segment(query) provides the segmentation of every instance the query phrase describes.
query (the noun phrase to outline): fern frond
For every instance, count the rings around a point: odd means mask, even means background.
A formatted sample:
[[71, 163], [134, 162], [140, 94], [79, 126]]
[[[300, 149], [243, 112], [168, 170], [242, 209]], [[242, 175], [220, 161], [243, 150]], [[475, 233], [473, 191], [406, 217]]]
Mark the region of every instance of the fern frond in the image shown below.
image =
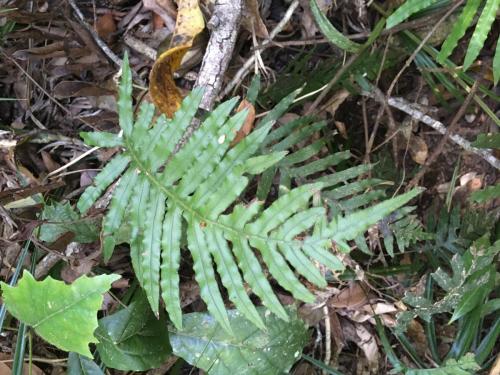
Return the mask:
[[468, 69], [476, 59], [479, 53], [482, 48], [493, 23], [496, 17], [497, 11], [500, 5], [500, 1], [496, 0], [487, 0], [470, 41], [463, 64], [464, 70]]
[[454, 24], [452, 29], [442, 46], [437, 58], [437, 61], [442, 64], [451, 54], [457, 45], [459, 40], [464, 36], [466, 31], [472, 23], [473, 20], [478, 8], [482, 1], [483, 0], [468, 0], [459, 17]]
[[[332, 186], [332, 181], [320, 182], [321, 178], [296, 188], [290, 188], [266, 208], [261, 201], [246, 205], [237, 204], [239, 196], [245, 191], [252, 174], [264, 170], [258, 163], [271, 168], [283, 161], [289, 139], [276, 150], [264, 155], [256, 155], [266, 139], [274, 123], [287, 109], [298, 93], [293, 93], [280, 102], [261, 122], [253, 132], [232, 148], [231, 143], [246, 117], [245, 111], [231, 115], [237, 99], [224, 102], [207, 116], [182, 149], [173, 155], [173, 150], [194, 117], [201, 99], [202, 90], [193, 90], [171, 120], [161, 115], [152, 127], [153, 106], [143, 105], [135, 123], [131, 124], [131, 90], [130, 69], [125, 57], [119, 103], [120, 126], [124, 132], [119, 142], [124, 152], [112, 159], [82, 196], [77, 206], [84, 213], [114, 180], [118, 180], [102, 229], [105, 258], [109, 260], [116, 240], [114, 236], [123, 223], [130, 224], [129, 242], [134, 270], [154, 312], [158, 314], [161, 297], [173, 323], [180, 329], [182, 322], [179, 295], [179, 268], [181, 249], [181, 237], [185, 234], [201, 296], [210, 312], [226, 331], [232, 331], [216, 276], [217, 271], [230, 300], [246, 318], [260, 328], [265, 327], [244, 287], [245, 281], [269, 310], [284, 320], [289, 319], [264, 273], [258, 254], [274, 279], [297, 299], [312, 302], [315, 296], [300, 282], [300, 275], [322, 288], [326, 282], [314, 266], [313, 259], [335, 270], [341, 270], [345, 267], [332, 250], [334, 241], [347, 251], [347, 243], [393, 210], [401, 206], [418, 194], [417, 190], [351, 214], [335, 214], [334, 220], [327, 222], [326, 209], [312, 205], [312, 197], [320, 192], [324, 185]], [[337, 164], [348, 157], [348, 153], [339, 153], [297, 173], [310, 175]], [[305, 154], [292, 156], [298, 161], [310, 154], [309, 149]], [[97, 136], [84, 135], [90, 141], [102, 139]], [[360, 170], [351, 170], [348, 175], [355, 176]]]
[[393, 13], [387, 18], [386, 27], [388, 29], [393, 27], [409, 18], [412, 15], [424, 9], [428, 8], [440, 0], [406, 0], [401, 6], [397, 8], [395, 12]]

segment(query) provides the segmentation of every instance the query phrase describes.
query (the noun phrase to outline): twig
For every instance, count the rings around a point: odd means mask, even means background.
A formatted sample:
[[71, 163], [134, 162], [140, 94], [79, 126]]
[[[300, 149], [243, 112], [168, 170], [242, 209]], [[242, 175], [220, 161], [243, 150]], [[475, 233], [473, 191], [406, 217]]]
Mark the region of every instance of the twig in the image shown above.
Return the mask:
[[[417, 120], [431, 127], [443, 135], [445, 135], [447, 131], [446, 127], [443, 123], [428, 116], [415, 105], [400, 97], [391, 97], [387, 99], [387, 104], [392, 107], [396, 108], [406, 113], [416, 120]], [[449, 139], [467, 151], [475, 154], [481, 157], [496, 169], [500, 170], [500, 160], [495, 157], [490, 151], [483, 149], [479, 149], [472, 146], [471, 143], [462, 137], [456, 134], [450, 134]], [[364, 92], [363, 95], [371, 97], [381, 102], [381, 99], [371, 93]]]
[[122, 67], [122, 61], [107, 45], [97, 34], [93, 28], [85, 19], [85, 18], [75, 2], [75, 0], [67, 0], [69, 4], [75, 13], [75, 14], [80, 22], [90, 34], [98, 46], [109, 59], [116, 65], [120, 68]]
[[432, 153], [427, 159], [425, 163], [416, 175], [412, 179], [409, 183], [407, 189], [417, 185], [419, 181], [424, 175], [429, 167], [438, 157], [442, 152], [444, 147], [448, 140], [448, 139], [458, 126], [469, 105], [472, 101], [479, 85], [479, 81], [475, 81], [473, 86], [468, 95], [453, 118], [449, 126], [447, 127], [446, 132], [437, 145]]
[[[325, 356], [324, 363], [328, 366], [330, 365], [331, 357], [331, 329], [330, 318], [329, 309], [327, 305], [325, 305], [322, 310], [323, 310], [324, 317], [325, 321]], [[323, 370], [323, 375], [327, 375], [327, 374], [326, 370]]]
[[206, 27], [212, 30], [211, 34], [195, 86], [204, 88], [203, 97], [199, 107], [207, 111], [211, 110], [218, 95], [221, 87], [223, 78], [229, 64], [234, 48], [241, 18], [243, 4], [243, 0], [216, 0], [213, 14]]
[[[235, 87], [241, 83], [241, 82], [250, 71], [253, 66], [255, 59], [255, 54], [253, 54], [238, 71], [233, 78], [229, 83], [222, 91], [219, 97], [219, 99], [229, 94]], [[299, 5], [299, 0], [294, 0], [290, 5], [287, 10], [280, 22], [276, 26], [269, 34], [269, 39], [264, 41], [261, 46], [266, 46], [270, 44], [275, 37], [281, 32], [288, 22], [293, 14], [295, 10]]]

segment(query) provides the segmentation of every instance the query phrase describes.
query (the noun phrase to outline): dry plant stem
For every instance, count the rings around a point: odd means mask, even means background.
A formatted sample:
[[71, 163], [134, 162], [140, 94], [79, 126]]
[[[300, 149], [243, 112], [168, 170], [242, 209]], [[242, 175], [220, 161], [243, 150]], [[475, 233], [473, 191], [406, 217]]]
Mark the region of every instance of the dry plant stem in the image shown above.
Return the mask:
[[122, 64], [122, 60], [117, 56], [97, 34], [93, 27], [86, 21], [81, 11], [76, 4], [75, 0], [67, 0], [69, 4], [75, 13], [79, 21], [85, 28], [90, 34], [98, 46], [109, 59], [116, 65], [121, 68]]
[[[447, 131], [446, 127], [443, 123], [432, 118], [424, 113], [417, 105], [410, 103], [403, 98], [395, 97], [387, 98], [387, 104], [392, 107], [396, 108], [408, 114], [414, 119], [419, 121], [431, 127], [443, 135], [445, 135]], [[449, 139], [467, 151], [475, 154], [481, 157], [498, 170], [500, 170], [500, 160], [495, 157], [490, 151], [473, 147], [469, 141], [458, 135], [454, 134], [450, 134]], [[379, 101], [379, 98], [370, 93], [364, 93], [364, 95], [372, 97]]]
[[233, 52], [240, 23], [243, 5], [243, 0], [216, 0], [214, 7], [214, 12], [206, 27], [212, 31], [195, 86], [204, 88], [203, 98], [199, 107], [209, 112], [212, 109], [221, 87], [223, 79]]
[[446, 132], [437, 145], [432, 153], [428, 158], [425, 163], [416, 175], [412, 179], [409, 183], [407, 187], [409, 189], [418, 184], [420, 180], [424, 175], [427, 171], [430, 166], [438, 157], [442, 152], [444, 147], [448, 140], [450, 136], [455, 130], [459, 125], [460, 121], [464, 115], [468, 107], [472, 101], [479, 85], [479, 81], [475, 81], [468, 95], [453, 118], [449, 126], [447, 127]]
[[[238, 71], [233, 78], [229, 83], [222, 91], [219, 97], [219, 99], [231, 93], [234, 88], [241, 83], [241, 82], [245, 77], [251, 70], [253, 66], [255, 59], [255, 54], [253, 54], [244, 64]], [[287, 10], [280, 22], [277, 25], [269, 34], [269, 39], [264, 41], [260, 46], [266, 46], [272, 43], [272, 40], [281, 32], [288, 22], [293, 14], [295, 10], [299, 5], [299, 0], [294, 0], [290, 5]]]
[[450, 8], [439, 20], [432, 28], [412, 54], [406, 61], [404, 65], [394, 78], [387, 92], [387, 97], [391, 96], [396, 84], [404, 72], [411, 64], [416, 57], [419, 52], [420, 52], [427, 42], [444, 21], [464, 2], [464, 0], [460, 0]]
[[[330, 318], [329, 309], [327, 305], [325, 305], [322, 310], [323, 310], [324, 317], [325, 321], [325, 354], [324, 363], [328, 366], [330, 365], [331, 359], [331, 329]], [[327, 375], [327, 373], [324, 369], [322, 375]]]

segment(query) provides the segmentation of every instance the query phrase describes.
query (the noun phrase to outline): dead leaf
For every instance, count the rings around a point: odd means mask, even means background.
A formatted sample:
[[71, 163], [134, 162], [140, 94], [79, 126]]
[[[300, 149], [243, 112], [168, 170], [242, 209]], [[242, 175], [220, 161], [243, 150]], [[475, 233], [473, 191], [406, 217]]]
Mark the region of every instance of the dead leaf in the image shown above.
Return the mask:
[[192, 45], [195, 37], [198, 34], [204, 29], [204, 20], [197, 0], [180, 0], [178, 4], [178, 10], [176, 24], [170, 47], [167, 51], [163, 53], [159, 56], [154, 64], [150, 74], [150, 83], [149, 87], [151, 98], [160, 111], [171, 117], [179, 107], [182, 100], [182, 96], [174, 81], [173, 76], [174, 72], [180, 67], [183, 57]]
[[368, 364], [368, 369], [371, 374], [378, 374], [379, 362], [379, 357], [378, 346], [375, 338], [372, 334], [364, 325], [360, 324], [356, 324], [355, 326], [358, 339], [355, 343], [363, 352], [367, 360]]
[[414, 346], [418, 354], [422, 357], [424, 357], [427, 350], [427, 341], [423, 326], [416, 320], [414, 319], [408, 324], [407, 334]]
[[54, 88], [52, 92], [55, 98], [61, 99], [64, 98], [77, 97], [94, 96], [113, 95], [115, 92], [112, 90], [103, 87], [93, 83], [80, 81], [60, 81]]
[[245, 0], [243, 12], [242, 23], [243, 27], [251, 33], [253, 28], [256, 36], [260, 38], [267, 39], [269, 38], [269, 34], [267, 29], [261, 17], [257, 0]]
[[349, 287], [344, 289], [337, 295], [332, 297], [328, 303], [329, 307], [339, 308], [347, 308], [353, 310], [358, 308], [368, 303], [368, 298], [366, 293], [360, 285], [359, 283], [352, 283]]
[[54, 161], [51, 156], [48, 152], [42, 150], [41, 153], [42, 159], [44, 164], [47, 169], [48, 172], [51, 172], [59, 168], [61, 166], [56, 162]]
[[489, 373], [489, 375], [500, 375], [500, 353], [499, 353]]
[[409, 151], [412, 158], [417, 164], [424, 165], [427, 159], [428, 155], [428, 147], [425, 141], [421, 137], [413, 135], [409, 142]]
[[255, 109], [254, 105], [245, 99], [243, 99], [236, 110], [236, 112], [240, 112], [244, 110], [248, 110], [248, 113], [244, 123], [240, 129], [237, 133], [234, 139], [231, 144], [231, 146], [234, 146], [247, 136], [252, 130], [254, 125], [255, 117]]
[[112, 36], [117, 30], [117, 26], [113, 16], [111, 12], [109, 12], [104, 14], [97, 19], [95, 27], [97, 32], [99, 36], [108, 42]]
[[171, 0], [143, 0], [144, 8], [149, 10], [153, 12], [161, 19], [166, 27], [171, 31], [175, 28], [175, 21], [177, 14], [176, 8], [175, 7]]
[[12, 371], [10, 367], [5, 364], [4, 362], [0, 362], [0, 375], [11, 375]]

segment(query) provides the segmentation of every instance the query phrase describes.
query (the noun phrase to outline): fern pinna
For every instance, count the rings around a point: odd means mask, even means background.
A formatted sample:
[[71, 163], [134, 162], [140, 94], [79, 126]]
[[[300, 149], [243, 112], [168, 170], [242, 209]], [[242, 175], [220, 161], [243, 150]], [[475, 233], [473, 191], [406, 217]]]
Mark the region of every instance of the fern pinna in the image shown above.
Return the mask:
[[155, 109], [150, 103], [143, 104], [135, 122], [133, 117], [131, 72], [125, 56], [119, 93], [119, 124], [122, 130], [120, 135], [102, 132], [81, 133], [86, 144], [104, 147], [120, 147], [123, 151], [111, 160], [95, 178], [93, 185], [86, 189], [78, 203], [79, 210], [84, 214], [113, 181], [118, 181], [102, 225], [104, 260], [110, 259], [116, 241], [114, 237], [120, 226], [128, 222], [130, 226], [129, 241], [133, 268], [154, 312], [158, 314], [161, 296], [171, 320], [178, 329], [183, 325], [179, 292], [179, 266], [181, 255], [181, 237], [185, 234], [201, 296], [210, 312], [226, 331], [232, 332], [215, 273], [214, 263], [230, 299], [243, 315], [261, 329], [265, 327], [244, 286], [244, 280], [268, 309], [286, 321], [289, 317], [278, 300], [261, 266], [264, 262], [272, 277], [298, 300], [313, 302], [315, 297], [299, 280], [300, 275], [320, 288], [327, 283], [311, 260], [315, 260], [336, 271], [340, 271], [345, 267], [332, 250], [334, 243], [345, 244], [395, 209], [401, 206], [418, 194], [416, 190], [346, 216], [339, 215], [328, 221], [325, 207], [312, 205], [312, 197], [322, 189], [322, 183], [309, 184], [292, 189], [267, 206], [256, 200], [247, 205], [238, 202], [252, 175], [260, 173], [280, 160], [285, 152], [256, 155], [276, 119], [284, 113], [297, 93], [287, 97], [259, 123], [255, 131], [234, 146], [230, 144], [246, 118], [246, 111], [231, 115], [238, 99], [224, 102], [208, 115], [180, 151], [172, 152], [195, 116], [203, 93], [197, 88], [186, 98], [172, 119], [161, 116], [152, 124]]

